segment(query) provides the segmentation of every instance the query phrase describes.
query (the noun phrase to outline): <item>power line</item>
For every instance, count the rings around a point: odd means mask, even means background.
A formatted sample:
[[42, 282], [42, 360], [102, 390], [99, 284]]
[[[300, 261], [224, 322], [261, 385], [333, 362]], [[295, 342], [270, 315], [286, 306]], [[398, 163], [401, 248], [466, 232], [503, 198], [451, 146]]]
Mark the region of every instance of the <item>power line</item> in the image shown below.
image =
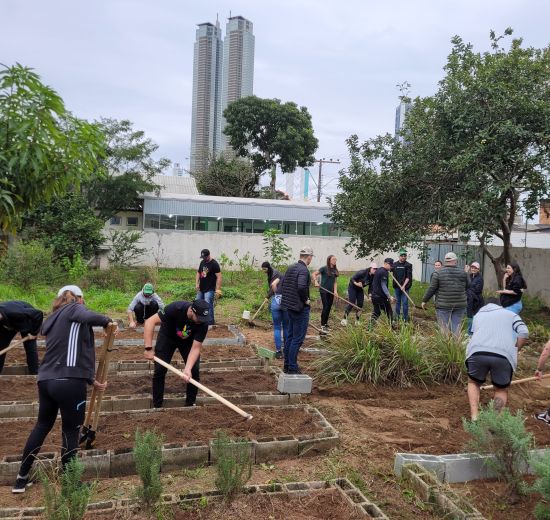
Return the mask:
[[323, 185], [322, 184], [322, 165], [325, 164], [340, 164], [340, 160], [327, 159], [323, 158], [315, 161], [315, 162], [319, 163], [319, 167], [317, 187], [317, 202], [321, 202], [322, 189]]

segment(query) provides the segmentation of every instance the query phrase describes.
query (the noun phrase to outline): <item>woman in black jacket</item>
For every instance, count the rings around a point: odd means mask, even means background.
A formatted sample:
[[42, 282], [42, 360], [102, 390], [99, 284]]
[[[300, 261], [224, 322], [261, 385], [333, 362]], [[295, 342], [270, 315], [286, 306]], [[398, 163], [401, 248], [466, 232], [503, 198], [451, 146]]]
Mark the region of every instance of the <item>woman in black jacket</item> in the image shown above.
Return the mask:
[[276, 349], [275, 357], [278, 359], [282, 358], [283, 345], [288, 335], [289, 320], [287, 311], [281, 307], [281, 282], [283, 275], [277, 270], [273, 268], [269, 262], [265, 261], [261, 266], [262, 270], [267, 274], [268, 290], [267, 299], [271, 298], [270, 308], [274, 329], [274, 341]]
[[477, 262], [473, 262], [470, 266], [466, 265], [465, 268], [466, 272], [469, 273], [469, 285], [467, 289], [467, 307], [468, 329], [468, 335], [472, 335], [473, 331], [472, 330], [473, 318], [484, 304], [483, 293], [484, 281], [480, 271], [480, 264]]
[[37, 375], [39, 399], [38, 419], [26, 443], [23, 453], [21, 466], [12, 493], [23, 493], [29, 483], [30, 470], [36, 456], [39, 452], [46, 437], [53, 427], [59, 410], [62, 418], [62, 466], [77, 454], [80, 426], [84, 423], [85, 413], [87, 385], [92, 384], [101, 390], [105, 389], [106, 383], [101, 384], [95, 380], [95, 350], [93, 326], [107, 327], [111, 322], [110, 318], [90, 311], [85, 307], [82, 292], [77, 286], [66, 286], [60, 290], [53, 304], [52, 313], [42, 326], [42, 333], [46, 338], [46, 351]]
[[514, 262], [510, 262], [506, 267], [505, 273], [503, 279], [503, 285], [505, 289], [496, 291], [500, 296], [500, 302], [503, 307], [519, 315], [523, 307], [521, 300], [524, 290], [527, 289], [527, 285], [522, 275], [521, 270], [518, 264]]

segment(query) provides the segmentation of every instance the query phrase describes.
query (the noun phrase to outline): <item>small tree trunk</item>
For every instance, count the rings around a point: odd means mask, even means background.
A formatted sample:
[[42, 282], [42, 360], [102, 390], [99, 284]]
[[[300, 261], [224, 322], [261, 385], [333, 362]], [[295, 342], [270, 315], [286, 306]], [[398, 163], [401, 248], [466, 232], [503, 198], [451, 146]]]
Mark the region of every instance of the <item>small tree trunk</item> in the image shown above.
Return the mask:
[[276, 188], [276, 165], [273, 165], [273, 166], [271, 170], [271, 176], [270, 187], [273, 194], [275, 194]]

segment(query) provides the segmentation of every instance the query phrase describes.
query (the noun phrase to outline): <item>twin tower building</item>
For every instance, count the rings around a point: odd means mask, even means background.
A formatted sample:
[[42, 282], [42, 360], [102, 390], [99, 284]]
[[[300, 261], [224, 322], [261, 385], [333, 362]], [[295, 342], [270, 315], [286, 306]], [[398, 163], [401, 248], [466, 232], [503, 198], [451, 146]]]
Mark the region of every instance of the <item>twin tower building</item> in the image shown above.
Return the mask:
[[253, 95], [254, 57], [255, 42], [252, 22], [240, 16], [229, 17], [226, 27], [225, 38], [222, 42], [222, 32], [218, 20], [215, 24], [203, 23], [198, 25], [194, 47], [192, 121], [190, 167], [191, 172], [201, 171], [205, 170], [211, 157], [230, 151], [227, 139], [222, 131], [225, 125], [223, 112], [228, 105], [239, 98]]

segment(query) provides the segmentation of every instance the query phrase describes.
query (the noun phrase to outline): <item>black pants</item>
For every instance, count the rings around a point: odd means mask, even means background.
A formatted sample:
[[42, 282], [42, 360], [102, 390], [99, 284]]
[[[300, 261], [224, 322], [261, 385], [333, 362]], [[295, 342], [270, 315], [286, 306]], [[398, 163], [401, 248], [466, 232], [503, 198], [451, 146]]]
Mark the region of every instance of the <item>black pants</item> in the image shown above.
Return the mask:
[[391, 323], [393, 319], [393, 312], [390, 301], [386, 297], [382, 297], [372, 296], [373, 312], [370, 320], [375, 321], [380, 317], [382, 310], [387, 316]]
[[144, 305], [139, 302], [135, 305], [134, 312], [136, 317], [136, 321], [141, 324], [143, 324], [145, 320], [157, 313], [159, 309], [158, 303], [153, 299], [148, 305]]
[[[364, 304], [364, 293], [363, 288], [360, 288], [353, 284], [349, 284], [348, 289], [348, 300], [353, 304], [362, 309]], [[346, 318], [354, 307], [352, 305], [348, 304], [345, 310], [344, 318]], [[357, 319], [359, 320], [360, 312], [356, 310]]]
[[[155, 347], [155, 355], [164, 361], [170, 363], [177, 348], [180, 353], [186, 364], [192, 346], [192, 342], [184, 342], [181, 340], [173, 340], [163, 335], [159, 334]], [[161, 408], [163, 404], [165, 381], [165, 377], [167, 372], [166, 368], [157, 363], [155, 366], [152, 384], [153, 404], [154, 408]], [[186, 405], [192, 405], [195, 403], [198, 390], [194, 385], [188, 383], [186, 387]], [[191, 373], [193, 380], [200, 381], [200, 357], [193, 367]]]
[[327, 326], [330, 313], [334, 300], [334, 294], [325, 292], [326, 291], [321, 290], [320, 295], [322, 303], [323, 308], [321, 314], [321, 326]]
[[[26, 358], [29, 374], [34, 375], [38, 374], [38, 361], [37, 344], [36, 340], [30, 340], [23, 343], [26, 355]], [[0, 350], [7, 348], [17, 333], [17, 331], [7, 329], [3, 327], [0, 327]], [[0, 356], [0, 373], [2, 372], [5, 362], [6, 354]], [[21, 347], [13, 347], [17, 349]]]
[[55, 379], [38, 382], [39, 402], [39, 409], [37, 422], [28, 439], [23, 452], [22, 462], [19, 472], [20, 476], [26, 476], [29, 472], [36, 456], [40, 451], [45, 439], [55, 424], [58, 412], [60, 410], [62, 423], [62, 465], [65, 466], [76, 454], [78, 448], [80, 429], [84, 422], [85, 416], [87, 381], [83, 379]]

